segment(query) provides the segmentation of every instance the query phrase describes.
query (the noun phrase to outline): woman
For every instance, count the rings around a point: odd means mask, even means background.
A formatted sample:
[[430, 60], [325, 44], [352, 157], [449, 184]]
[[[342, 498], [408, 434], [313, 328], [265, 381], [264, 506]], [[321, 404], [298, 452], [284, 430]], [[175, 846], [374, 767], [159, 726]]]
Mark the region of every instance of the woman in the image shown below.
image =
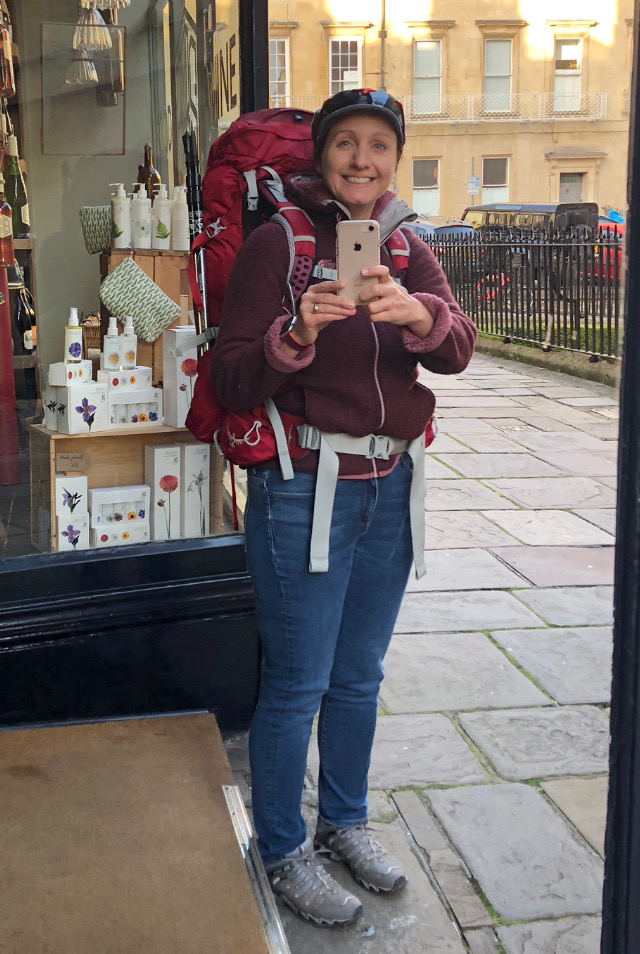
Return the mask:
[[[272, 397], [280, 411], [301, 416], [321, 434], [344, 437], [331, 516], [327, 572], [309, 572], [318, 451], [312, 450], [294, 463], [294, 479], [283, 481], [276, 461], [248, 469], [249, 494], [245, 522], [247, 561], [253, 578], [262, 648], [261, 690], [250, 734], [253, 813], [259, 848], [273, 890], [298, 914], [316, 924], [343, 924], [355, 920], [363, 911], [357, 898], [340, 887], [325, 870], [313, 847], [326, 849], [347, 864], [357, 882], [373, 892], [393, 894], [407, 883], [399, 864], [386, 854], [367, 829], [367, 782], [382, 667], [412, 563], [410, 496], [413, 462], [406, 448], [420, 447], [416, 462], [423, 463], [420, 441], [434, 410], [434, 395], [416, 382], [418, 365], [440, 373], [460, 373], [469, 362], [475, 339], [475, 327], [461, 312], [430, 249], [407, 230], [409, 264], [399, 285], [388, 249], [381, 247], [381, 264], [362, 271], [378, 280], [362, 294], [363, 306], [341, 296], [342, 283], [333, 279], [313, 282], [302, 295], [293, 325], [284, 305], [290, 257], [285, 230], [275, 222], [260, 227], [245, 241], [230, 279], [211, 371], [221, 402], [231, 410], [243, 411]], [[291, 178], [286, 196], [309, 215], [314, 225], [319, 265], [335, 270], [336, 223], [344, 218], [381, 220], [381, 239], [412, 214], [389, 191], [406, 138], [401, 105], [384, 91], [351, 90], [336, 94], [315, 114], [312, 131], [318, 176]], [[308, 743], [318, 708], [319, 784], [318, 824], [313, 842], [307, 835], [301, 807]], [[388, 459], [364, 455], [375, 434], [394, 439]]]

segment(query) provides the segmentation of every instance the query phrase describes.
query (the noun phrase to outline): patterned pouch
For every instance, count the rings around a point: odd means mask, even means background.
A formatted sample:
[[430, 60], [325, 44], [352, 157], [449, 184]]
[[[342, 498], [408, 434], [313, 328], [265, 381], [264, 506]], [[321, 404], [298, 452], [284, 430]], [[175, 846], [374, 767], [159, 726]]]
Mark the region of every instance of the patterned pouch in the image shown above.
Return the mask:
[[122, 320], [131, 315], [136, 336], [149, 344], [155, 341], [168, 326], [180, 316], [180, 306], [167, 296], [142, 270], [130, 256], [123, 259], [101, 284], [99, 295], [103, 303], [111, 314]]
[[110, 250], [111, 246], [112, 227], [111, 212], [110, 206], [95, 207], [85, 206], [80, 209], [79, 213], [85, 246], [90, 255]]

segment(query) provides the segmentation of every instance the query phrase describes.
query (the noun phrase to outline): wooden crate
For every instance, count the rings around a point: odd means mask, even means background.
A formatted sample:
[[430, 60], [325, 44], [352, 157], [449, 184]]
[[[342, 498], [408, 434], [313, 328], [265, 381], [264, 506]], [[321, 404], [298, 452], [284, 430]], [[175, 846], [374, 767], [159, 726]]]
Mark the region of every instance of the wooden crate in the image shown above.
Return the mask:
[[[135, 250], [131, 251], [114, 251], [100, 255], [101, 281], [125, 258], [131, 256], [146, 275], [153, 280], [164, 293], [181, 307], [181, 316], [169, 326], [172, 327], [188, 324], [188, 312], [193, 307], [188, 284], [188, 252], [159, 251], [151, 250]], [[161, 386], [163, 377], [162, 336], [150, 344], [138, 339], [138, 364], [153, 368], [153, 386]], [[107, 331], [109, 312], [101, 305], [102, 327], [102, 336]]]

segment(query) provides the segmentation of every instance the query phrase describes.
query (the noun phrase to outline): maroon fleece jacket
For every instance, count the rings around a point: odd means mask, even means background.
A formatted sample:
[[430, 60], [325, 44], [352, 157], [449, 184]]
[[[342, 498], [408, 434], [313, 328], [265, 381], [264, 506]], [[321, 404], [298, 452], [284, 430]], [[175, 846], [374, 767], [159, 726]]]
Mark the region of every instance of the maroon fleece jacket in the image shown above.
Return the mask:
[[[211, 367], [212, 378], [222, 404], [232, 411], [245, 411], [272, 396], [279, 410], [304, 417], [307, 422], [327, 432], [342, 432], [357, 436], [375, 433], [408, 440], [419, 436], [434, 411], [435, 399], [431, 391], [417, 382], [417, 363], [436, 373], [459, 374], [471, 360], [477, 330], [455, 301], [443, 272], [431, 250], [409, 230], [405, 230], [410, 246], [410, 264], [401, 277], [406, 290], [426, 306], [435, 319], [433, 329], [425, 340], [413, 335], [408, 329], [388, 323], [372, 323], [361, 306], [352, 317], [331, 324], [321, 331], [314, 345], [290, 359], [280, 350], [280, 336], [291, 319], [284, 304], [290, 256], [285, 230], [276, 222], [270, 222], [253, 231], [239, 252], [229, 281]], [[296, 177], [287, 187], [287, 196], [310, 215], [315, 227], [317, 262], [335, 269], [337, 220], [347, 217], [343, 208], [333, 199], [321, 179]], [[340, 476], [370, 475], [371, 462], [341, 454]], [[372, 217], [376, 218], [394, 197], [388, 192], [377, 201]], [[315, 454], [294, 463], [295, 469], [307, 471], [315, 467]], [[380, 259], [394, 275], [393, 265], [383, 245]]]

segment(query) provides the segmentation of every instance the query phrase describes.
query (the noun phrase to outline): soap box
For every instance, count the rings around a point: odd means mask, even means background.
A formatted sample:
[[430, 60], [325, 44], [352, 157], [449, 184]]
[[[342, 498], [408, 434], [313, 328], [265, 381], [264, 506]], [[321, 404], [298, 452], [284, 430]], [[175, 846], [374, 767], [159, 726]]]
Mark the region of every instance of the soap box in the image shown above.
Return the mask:
[[85, 385], [81, 385], [57, 388], [58, 394], [57, 424], [59, 433], [72, 434], [92, 433], [107, 430], [109, 425], [107, 410], [107, 390], [106, 385], [93, 382], [89, 382]]
[[110, 529], [117, 528], [122, 525], [131, 528], [149, 524], [151, 495], [149, 486], [145, 484], [116, 487], [93, 488], [89, 490], [89, 508], [91, 519], [91, 527], [98, 529], [106, 526]]
[[90, 543], [92, 548], [97, 548], [127, 545], [147, 542], [151, 539], [149, 526], [143, 527], [126, 527], [113, 527], [90, 530]]
[[89, 518], [87, 514], [57, 517], [57, 551], [63, 551], [82, 550], [89, 549], [90, 545], [89, 534]]
[[151, 535], [153, 540], [176, 539], [180, 537], [180, 514], [181, 450], [179, 445], [145, 445], [145, 480], [151, 489]]
[[[186, 416], [190, 406], [197, 372], [197, 351], [195, 345], [188, 347], [192, 338], [195, 342], [196, 332], [194, 326], [179, 326], [163, 331], [163, 374], [164, 416], [165, 424], [174, 427], [184, 427]], [[179, 355], [175, 355], [176, 350], [181, 351]]]
[[162, 424], [162, 391], [157, 388], [147, 388], [114, 390], [110, 388], [107, 397], [109, 422], [111, 428], [151, 425], [157, 426]]
[[58, 362], [50, 364], [48, 368], [48, 383], [52, 386], [71, 386], [92, 380], [92, 362], [89, 360], [83, 360], [74, 363]]
[[57, 413], [58, 403], [58, 388], [47, 384], [44, 390], [43, 399], [43, 423], [46, 428], [53, 431], [58, 431], [58, 417]]
[[67, 518], [88, 514], [88, 496], [87, 477], [82, 475], [67, 476], [56, 474], [55, 479], [55, 512], [62, 522]]
[[181, 534], [183, 538], [206, 536], [209, 532], [210, 457], [211, 451], [210, 445], [199, 443], [181, 445], [181, 495], [180, 500]]
[[108, 385], [109, 392], [117, 390], [119, 392], [127, 390], [143, 388], [150, 388], [152, 385], [152, 369], [149, 367], [141, 366], [133, 369], [118, 371], [113, 371], [97, 370], [97, 381]]

